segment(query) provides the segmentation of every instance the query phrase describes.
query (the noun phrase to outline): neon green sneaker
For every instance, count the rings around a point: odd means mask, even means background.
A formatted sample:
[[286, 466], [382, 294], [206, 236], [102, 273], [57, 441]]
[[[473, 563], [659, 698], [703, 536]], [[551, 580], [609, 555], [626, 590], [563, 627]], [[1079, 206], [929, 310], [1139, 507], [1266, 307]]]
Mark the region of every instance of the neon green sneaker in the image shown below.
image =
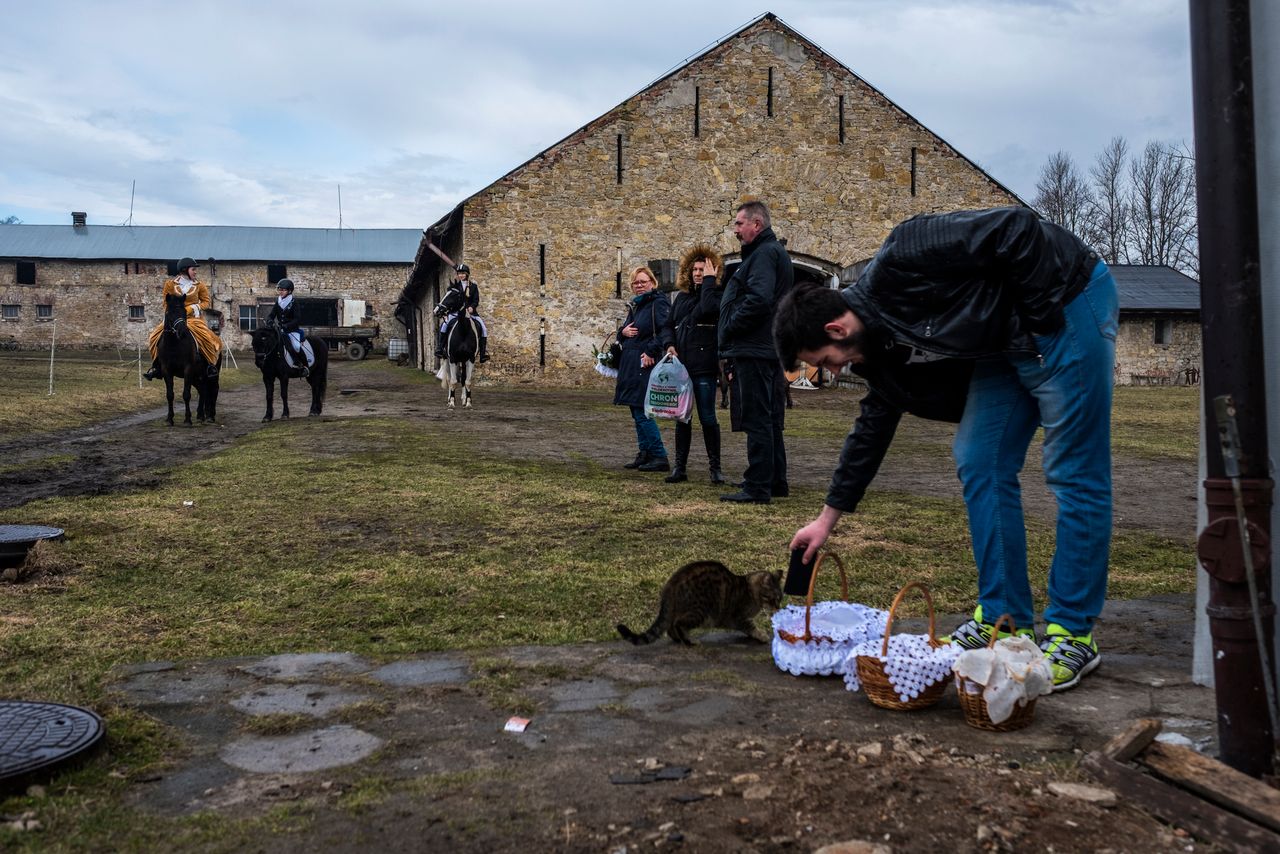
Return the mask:
[[1045, 637], [1038, 644], [1048, 659], [1052, 672], [1055, 692], [1066, 690], [1076, 686], [1083, 677], [1097, 668], [1101, 661], [1100, 653], [1091, 633], [1081, 636], [1073, 636], [1061, 625], [1049, 623]]
[[[967, 649], [985, 648], [989, 644], [994, 626], [983, 621], [982, 608], [980, 604], [975, 610], [973, 618], [959, 626], [951, 635], [942, 639], [945, 642], [953, 643]], [[1013, 633], [1001, 630], [997, 638], [1007, 638], [1015, 635], [1029, 638], [1032, 642], [1036, 641], [1034, 630], [1030, 628], [1022, 628]]]

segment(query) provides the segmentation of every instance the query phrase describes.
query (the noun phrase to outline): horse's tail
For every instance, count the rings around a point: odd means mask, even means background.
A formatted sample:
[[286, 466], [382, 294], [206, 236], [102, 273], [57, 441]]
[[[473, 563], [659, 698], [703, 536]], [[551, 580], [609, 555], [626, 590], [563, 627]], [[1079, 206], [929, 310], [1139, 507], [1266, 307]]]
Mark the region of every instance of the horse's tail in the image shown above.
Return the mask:
[[615, 626], [621, 637], [635, 645], [644, 645], [652, 643], [659, 639], [666, 629], [669, 621], [669, 610], [667, 600], [665, 596], [661, 600], [659, 612], [650, 628], [642, 634], [636, 634], [625, 625], [620, 623]]

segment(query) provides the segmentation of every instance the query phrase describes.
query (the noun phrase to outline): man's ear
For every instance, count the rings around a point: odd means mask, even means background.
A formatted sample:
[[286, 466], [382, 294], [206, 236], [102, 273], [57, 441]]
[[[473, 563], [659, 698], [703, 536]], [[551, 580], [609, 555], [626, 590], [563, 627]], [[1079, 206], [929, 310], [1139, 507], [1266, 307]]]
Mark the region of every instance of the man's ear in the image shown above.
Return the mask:
[[847, 314], [842, 316], [824, 324], [823, 328], [830, 339], [834, 342], [841, 341], [847, 338], [852, 332], [852, 324], [849, 323]]

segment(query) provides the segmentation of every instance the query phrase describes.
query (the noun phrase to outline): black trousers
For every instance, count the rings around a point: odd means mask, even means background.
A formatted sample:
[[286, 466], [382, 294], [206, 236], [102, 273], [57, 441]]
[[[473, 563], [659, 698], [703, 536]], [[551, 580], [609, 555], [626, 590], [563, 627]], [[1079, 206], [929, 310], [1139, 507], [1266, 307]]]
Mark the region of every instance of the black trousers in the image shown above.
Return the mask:
[[741, 427], [747, 438], [747, 466], [744, 476], [743, 490], [754, 495], [769, 497], [775, 487], [787, 486], [787, 466], [783, 435], [785, 412], [785, 377], [776, 358], [763, 359], [737, 357], [735, 361], [734, 392], [741, 400]]

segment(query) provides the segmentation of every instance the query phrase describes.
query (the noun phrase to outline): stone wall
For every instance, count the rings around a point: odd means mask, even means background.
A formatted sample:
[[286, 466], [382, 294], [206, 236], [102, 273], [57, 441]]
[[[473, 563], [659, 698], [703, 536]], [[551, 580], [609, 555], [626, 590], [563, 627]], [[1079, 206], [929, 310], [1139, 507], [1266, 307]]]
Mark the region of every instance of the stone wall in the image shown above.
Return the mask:
[[[57, 324], [58, 347], [105, 348], [145, 346], [149, 330], [163, 318], [162, 289], [168, 276], [166, 263], [110, 261], [36, 261], [36, 284], [17, 285], [15, 262], [0, 261], [0, 305], [19, 305], [18, 321], [0, 321], [0, 341], [11, 336], [23, 347], [47, 348], [53, 326], [37, 317], [40, 305], [48, 305]], [[391, 315], [412, 264], [298, 264], [287, 264], [287, 274], [295, 283], [297, 296], [362, 299], [372, 305], [374, 322], [380, 324], [379, 347], [384, 349], [388, 338], [404, 336], [404, 327]], [[236, 350], [249, 350], [249, 334], [238, 329], [239, 306], [274, 301], [276, 291], [267, 280], [267, 265], [255, 262], [220, 262], [199, 267], [199, 278], [210, 287], [214, 308], [224, 313], [223, 341]], [[131, 318], [130, 306], [142, 306], [142, 317]]]
[[[1126, 313], [1121, 318], [1117, 337], [1115, 379], [1118, 385], [1147, 384], [1166, 384], [1181, 385], [1197, 383], [1202, 369], [1201, 325], [1198, 319], [1160, 315]], [[1170, 344], [1156, 344], [1156, 324], [1163, 319], [1172, 322]]]
[[[765, 19], [622, 104], [466, 201], [463, 206], [463, 254], [482, 289], [494, 360], [486, 371], [516, 375], [538, 372], [539, 334], [544, 318], [547, 338], [546, 381], [575, 383], [593, 379], [589, 354], [624, 313], [628, 270], [653, 259], [675, 259], [691, 243], [708, 240], [726, 255], [739, 251], [730, 226], [737, 206], [746, 197], [760, 197], [771, 206], [775, 233], [788, 240], [788, 248], [838, 270], [870, 257], [896, 222], [921, 212], [1020, 204], [1016, 198], [936, 136], [836, 62], [776, 20]], [[842, 95], [846, 138], [841, 142], [839, 118]], [[623, 299], [616, 298], [618, 271], [623, 272]], [[617, 178], [621, 138], [621, 181]]]

